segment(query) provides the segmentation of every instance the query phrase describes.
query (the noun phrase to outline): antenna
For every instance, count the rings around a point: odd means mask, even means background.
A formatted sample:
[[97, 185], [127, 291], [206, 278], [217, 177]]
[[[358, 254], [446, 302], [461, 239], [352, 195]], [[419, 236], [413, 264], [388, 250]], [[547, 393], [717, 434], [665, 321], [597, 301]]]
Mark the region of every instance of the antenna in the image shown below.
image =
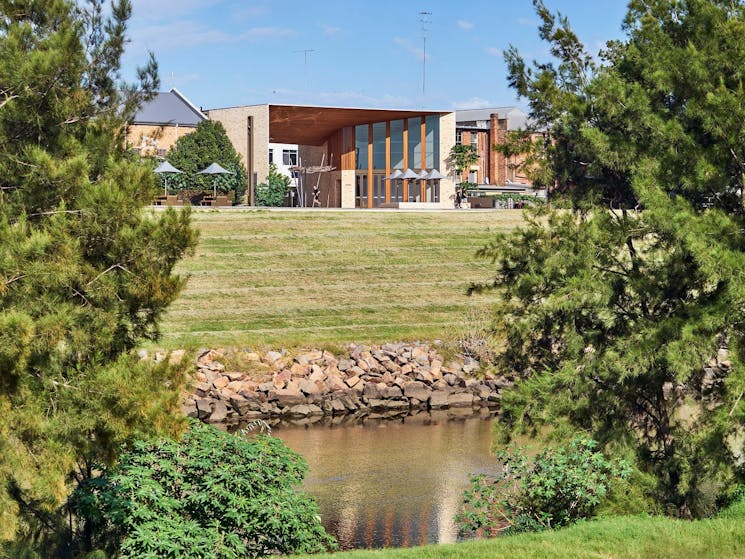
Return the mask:
[[305, 89], [307, 94], [308, 90], [308, 57], [309, 53], [315, 52], [315, 49], [302, 49], [293, 51], [295, 53], [300, 53], [300, 52], [304, 53], [304, 62], [305, 84]]
[[428, 29], [428, 24], [431, 23], [430, 17], [433, 12], [425, 11], [419, 12], [423, 41], [423, 63], [422, 86], [423, 106], [426, 98], [426, 36]]

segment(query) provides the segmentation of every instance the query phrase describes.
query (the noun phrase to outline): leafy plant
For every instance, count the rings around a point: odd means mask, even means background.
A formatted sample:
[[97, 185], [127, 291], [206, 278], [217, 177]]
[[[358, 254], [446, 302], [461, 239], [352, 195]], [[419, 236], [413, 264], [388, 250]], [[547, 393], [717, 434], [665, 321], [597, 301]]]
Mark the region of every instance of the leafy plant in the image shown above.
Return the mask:
[[564, 526], [592, 516], [607, 494], [609, 484], [613, 479], [625, 479], [632, 471], [625, 461], [610, 461], [600, 452], [596, 450], [597, 443], [590, 439], [579, 436], [564, 446], [542, 450], [532, 461], [520, 450], [509, 451], [504, 450], [497, 453], [497, 460], [502, 466], [501, 473], [495, 476], [479, 475], [471, 477], [471, 489], [464, 493], [464, 509], [457, 517], [461, 532], [493, 535], [502, 530], [508, 530], [512, 532], [533, 531]]
[[233, 558], [258, 557], [280, 553], [311, 553], [335, 548], [333, 540], [322, 528], [315, 503], [296, 489], [308, 468], [302, 458], [286, 447], [281, 440], [263, 434], [250, 439], [244, 436], [232, 435], [197, 421], [192, 421], [189, 430], [179, 442], [166, 439], [155, 442], [138, 441], [121, 459], [119, 464], [84, 486], [76, 493], [75, 511], [87, 521], [85, 531], [89, 549], [100, 548], [123, 557]]
[[270, 166], [269, 173], [266, 182], [257, 185], [255, 193], [256, 205], [261, 206], [279, 207], [284, 204], [285, 198], [290, 189], [291, 181], [289, 177], [278, 171], [276, 165], [272, 163]]
[[468, 188], [474, 183], [461, 182], [462, 174], [464, 170], [468, 170], [473, 165], [477, 163], [479, 159], [478, 151], [475, 147], [469, 144], [457, 144], [452, 147], [448, 156], [448, 162], [449, 166], [455, 169], [458, 183]]

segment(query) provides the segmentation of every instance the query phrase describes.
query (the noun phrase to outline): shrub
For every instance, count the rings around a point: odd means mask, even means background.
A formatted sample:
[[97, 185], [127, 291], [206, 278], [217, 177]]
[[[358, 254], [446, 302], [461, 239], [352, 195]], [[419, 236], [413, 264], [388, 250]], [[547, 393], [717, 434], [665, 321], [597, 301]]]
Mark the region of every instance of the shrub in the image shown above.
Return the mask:
[[274, 164], [270, 164], [269, 174], [265, 183], [257, 184], [255, 194], [255, 205], [262, 206], [278, 207], [283, 205], [286, 197], [291, 185], [291, 179], [287, 176], [279, 172]]
[[278, 439], [263, 434], [251, 439], [222, 432], [213, 427], [194, 421], [181, 441], [137, 442], [116, 467], [79, 490], [75, 501], [76, 511], [87, 520], [86, 530], [90, 548], [103, 548], [122, 557], [236, 558], [261, 556], [280, 553], [309, 553], [335, 548], [334, 542], [322, 527], [315, 503], [295, 487], [301, 483], [307, 467], [301, 456], [289, 449]]
[[625, 461], [614, 462], [607, 459], [599, 452], [595, 450], [596, 442], [584, 437], [577, 437], [566, 446], [543, 450], [532, 462], [519, 450], [498, 452], [498, 460], [502, 465], [502, 472], [496, 476], [479, 475], [471, 477], [471, 489], [464, 493], [464, 510], [456, 517], [462, 534], [494, 535], [502, 529], [512, 532], [533, 531], [568, 525], [580, 519], [591, 517], [606, 495], [610, 481], [618, 478], [625, 479], [631, 470]]

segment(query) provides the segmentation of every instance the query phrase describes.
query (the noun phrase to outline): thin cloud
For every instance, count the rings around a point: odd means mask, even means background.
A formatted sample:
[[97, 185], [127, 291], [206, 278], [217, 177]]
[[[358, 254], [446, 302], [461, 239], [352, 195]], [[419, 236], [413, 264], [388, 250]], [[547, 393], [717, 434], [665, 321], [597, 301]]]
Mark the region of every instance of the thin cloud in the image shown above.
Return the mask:
[[239, 35], [237, 39], [255, 40], [260, 39], [267, 39], [284, 38], [295, 35], [296, 31], [293, 29], [288, 28], [266, 27], [254, 27]]
[[458, 20], [457, 23], [458, 27], [463, 30], [469, 30], [473, 28], [474, 28], [474, 24], [471, 22], [463, 20]]
[[486, 53], [492, 56], [499, 57], [503, 55], [503, 51], [501, 49], [494, 47], [490, 47], [485, 49]]
[[331, 26], [323, 24], [318, 25], [323, 31], [325, 36], [330, 37], [331, 37], [337, 34], [341, 31], [340, 27]]
[[517, 23], [522, 26], [525, 26], [534, 27], [538, 26], [538, 21], [534, 19], [528, 18], [517, 18]]
[[487, 108], [493, 106], [491, 102], [485, 99], [478, 97], [473, 97], [467, 100], [454, 102], [453, 105], [456, 110], [460, 110], [479, 109]]
[[241, 20], [253, 19], [261, 17], [269, 13], [268, 7], [264, 6], [251, 6], [249, 7], [243, 7], [234, 11], [232, 15], [233, 18]]
[[178, 19], [204, 9], [210, 8], [219, 2], [219, 0], [158, 0], [156, 3], [151, 0], [133, 0], [132, 5], [132, 9], [133, 21], [138, 20], [144, 20], [148, 21], [159, 20], [171, 20]]
[[[400, 37], [396, 37], [392, 40], [395, 44], [403, 48], [410, 53], [416, 56], [418, 60], [423, 60], [425, 56], [423, 49], [414, 45], [409, 38], [404, 38]], [[430, 56], [426, 54], [426, 60], [430, 60]]]

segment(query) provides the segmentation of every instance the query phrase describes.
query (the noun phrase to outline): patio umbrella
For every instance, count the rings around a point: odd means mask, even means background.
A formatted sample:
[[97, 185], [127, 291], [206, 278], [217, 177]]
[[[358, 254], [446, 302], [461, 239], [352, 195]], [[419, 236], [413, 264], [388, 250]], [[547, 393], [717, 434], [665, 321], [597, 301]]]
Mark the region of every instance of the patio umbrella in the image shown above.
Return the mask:
[[439, 180], [447, 178], [447, 177], [443, 175], [436, 169], [433, 169], [428, 173], [426, 178], [429, 180]]
[[403, 174], [401, 170], [397, 169], [393, 171], [391, 175], [385, 177], [386, 180], [396, 180], [401, 179]]
[[[213, 163], [203, 170], [198, 172], [197, 174], [208, 174], [212, 175], [227, 174], [234, 174], [234, 173], [225, 169], [217, 163]], [[214, 196], [216, 199], [216, 183], [213, 177]]]
[[171, 173], [176, 174], [182, 174], [184, 173], [176, 168], [166, 160], [165, 160], [157, 166], [154, 170], [155, 173], [162, 174], [166, 175], [164, 178], [164, 195], [167, 196], [167, 178], [167, 174]]
[[402, 179], [406, 179], [408, 180], [415, 179], [419, 179], [420, 177], [419, 173], [417, 173], [409, 168], [407, 168], [403, 174], [398, 178]]

